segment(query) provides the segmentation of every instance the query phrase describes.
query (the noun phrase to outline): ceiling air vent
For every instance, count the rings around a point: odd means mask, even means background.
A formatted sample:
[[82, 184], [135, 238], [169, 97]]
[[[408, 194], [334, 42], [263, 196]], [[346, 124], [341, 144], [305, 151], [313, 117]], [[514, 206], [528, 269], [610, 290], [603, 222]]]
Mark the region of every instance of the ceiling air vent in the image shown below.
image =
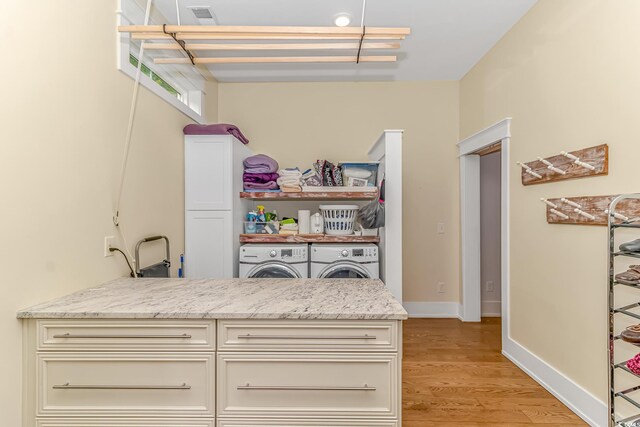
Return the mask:
[[209, 7], [192, 7], [190, 8], [197, 19], [213, 19], [213, 15]]

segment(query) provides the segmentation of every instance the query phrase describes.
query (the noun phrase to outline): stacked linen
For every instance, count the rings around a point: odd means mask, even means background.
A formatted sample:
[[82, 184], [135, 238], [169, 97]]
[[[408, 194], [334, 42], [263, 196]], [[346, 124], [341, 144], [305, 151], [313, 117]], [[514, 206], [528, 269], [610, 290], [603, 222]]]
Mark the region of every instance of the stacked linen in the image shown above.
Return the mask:
[[279, 177], [277, 171], [279, 166], [276, 160], [264, 154], [258, 154], [244, 159], [244, 168], [243, 181], [245, 191], [274, 191], [278, 190], [278, 186], [277, 181]]
[[311, 187], [322, 187], [322, 179], [315, 170], [309, 169], [302, 174], [301, 183], [302, 186]]
[[277, 183], [280, 187], [283, 192], [301, 192], [302, 190], [301, 184], [302, 174], [298, 168], [287, 168], [279, 171], [280, 177], [277, 179]]
[[284, 235], [297, 235], [299, 231], [299, 227], [295, 220], [290, 218], [289, 219], [285, 219], [281, 221], [280, 220], [280, 225], [279, 234]]

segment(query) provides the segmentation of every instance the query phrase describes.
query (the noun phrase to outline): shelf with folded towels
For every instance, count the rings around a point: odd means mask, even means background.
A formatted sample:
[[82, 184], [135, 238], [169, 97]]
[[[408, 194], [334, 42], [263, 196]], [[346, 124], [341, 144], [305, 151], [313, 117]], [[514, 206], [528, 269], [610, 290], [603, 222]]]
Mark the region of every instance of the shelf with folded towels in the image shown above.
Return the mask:
[[314, 235], [309, 234], [307, 235], [287, 235], [275, 234], [271, 235], [267, 234], [240, 234], [240, 243], [379, 243], [380, 239], [379, 236], [362, 236], [354, 235], [340, 236], [324, 235], [326, 234]]
[[309, 191], [301, 192], [240, 192], [240, 199], [259, 200], [318, 200], [375, 200], [378, 196], [378, 191], [374, 187], [371, 191], [350, 191], [346, 188], [345, 191], [323, 191], [313, 192]]

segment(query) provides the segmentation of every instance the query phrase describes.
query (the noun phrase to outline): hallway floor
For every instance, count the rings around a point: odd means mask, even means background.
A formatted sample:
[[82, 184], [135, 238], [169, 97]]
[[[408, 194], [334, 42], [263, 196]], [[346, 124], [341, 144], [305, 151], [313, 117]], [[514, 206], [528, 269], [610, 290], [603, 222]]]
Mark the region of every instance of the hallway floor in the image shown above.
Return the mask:
[[404, 323], [403, 400], [403, 427], [443, 426], [486, 427], [516, 427], [540, 424], [546, 426], [587, 426], [584, 422], [559, 401], [501, 354], [501, 327], [499, 318], [486, 318], [480, 323], [464, 323], [456, 319], [410, 319]]

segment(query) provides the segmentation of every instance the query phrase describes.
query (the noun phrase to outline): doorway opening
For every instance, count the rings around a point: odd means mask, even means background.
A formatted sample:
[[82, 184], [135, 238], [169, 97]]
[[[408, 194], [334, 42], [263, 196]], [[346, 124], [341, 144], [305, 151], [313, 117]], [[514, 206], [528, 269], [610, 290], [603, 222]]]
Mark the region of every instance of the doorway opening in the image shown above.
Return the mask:
[[500, 228], [501, 220], [501, 196], [500, 192], [501, 174], [501, 152], [499, 145], [497, 149], [485, 154], [480, 154], [480, 231], [481, 253], [481, 317], [501, 317], [501, 275], [500, 242], [501, 232]]
[[[495, 287], [499, 285], [499, 312], [501, 316], [503, 345], [509, 338], [509, 219], [508, 215], [509, 197], [509, 151], [511, 118], [507, 118], [465, 139], [458, 143], [460, 166], [460, 183], [461, 249], [462, 295], [460, 318], [467, 322], [480, 322], [482, 314], [483, 274], [482, 263], [481, 186], [482, 158], [495, 154], [494, 158], [488, 158], [487, 162], [499, 162], [499, 168], [494, 165], [494, 169], [499, 169], [499, 236], [494, 232], [493, 239], [499, 239], [499, 246], [493, 240], [493, 251], [499, 260], [499, 284], [494, 278], [492, 299], [498, 297]], [[495, 258], [485, 256], [485, 260], [497, 264]], [[491, 243], [491, 239], [485, 238], [486, 242]], [[496, 205], [491, 206], [495, 212]]]

